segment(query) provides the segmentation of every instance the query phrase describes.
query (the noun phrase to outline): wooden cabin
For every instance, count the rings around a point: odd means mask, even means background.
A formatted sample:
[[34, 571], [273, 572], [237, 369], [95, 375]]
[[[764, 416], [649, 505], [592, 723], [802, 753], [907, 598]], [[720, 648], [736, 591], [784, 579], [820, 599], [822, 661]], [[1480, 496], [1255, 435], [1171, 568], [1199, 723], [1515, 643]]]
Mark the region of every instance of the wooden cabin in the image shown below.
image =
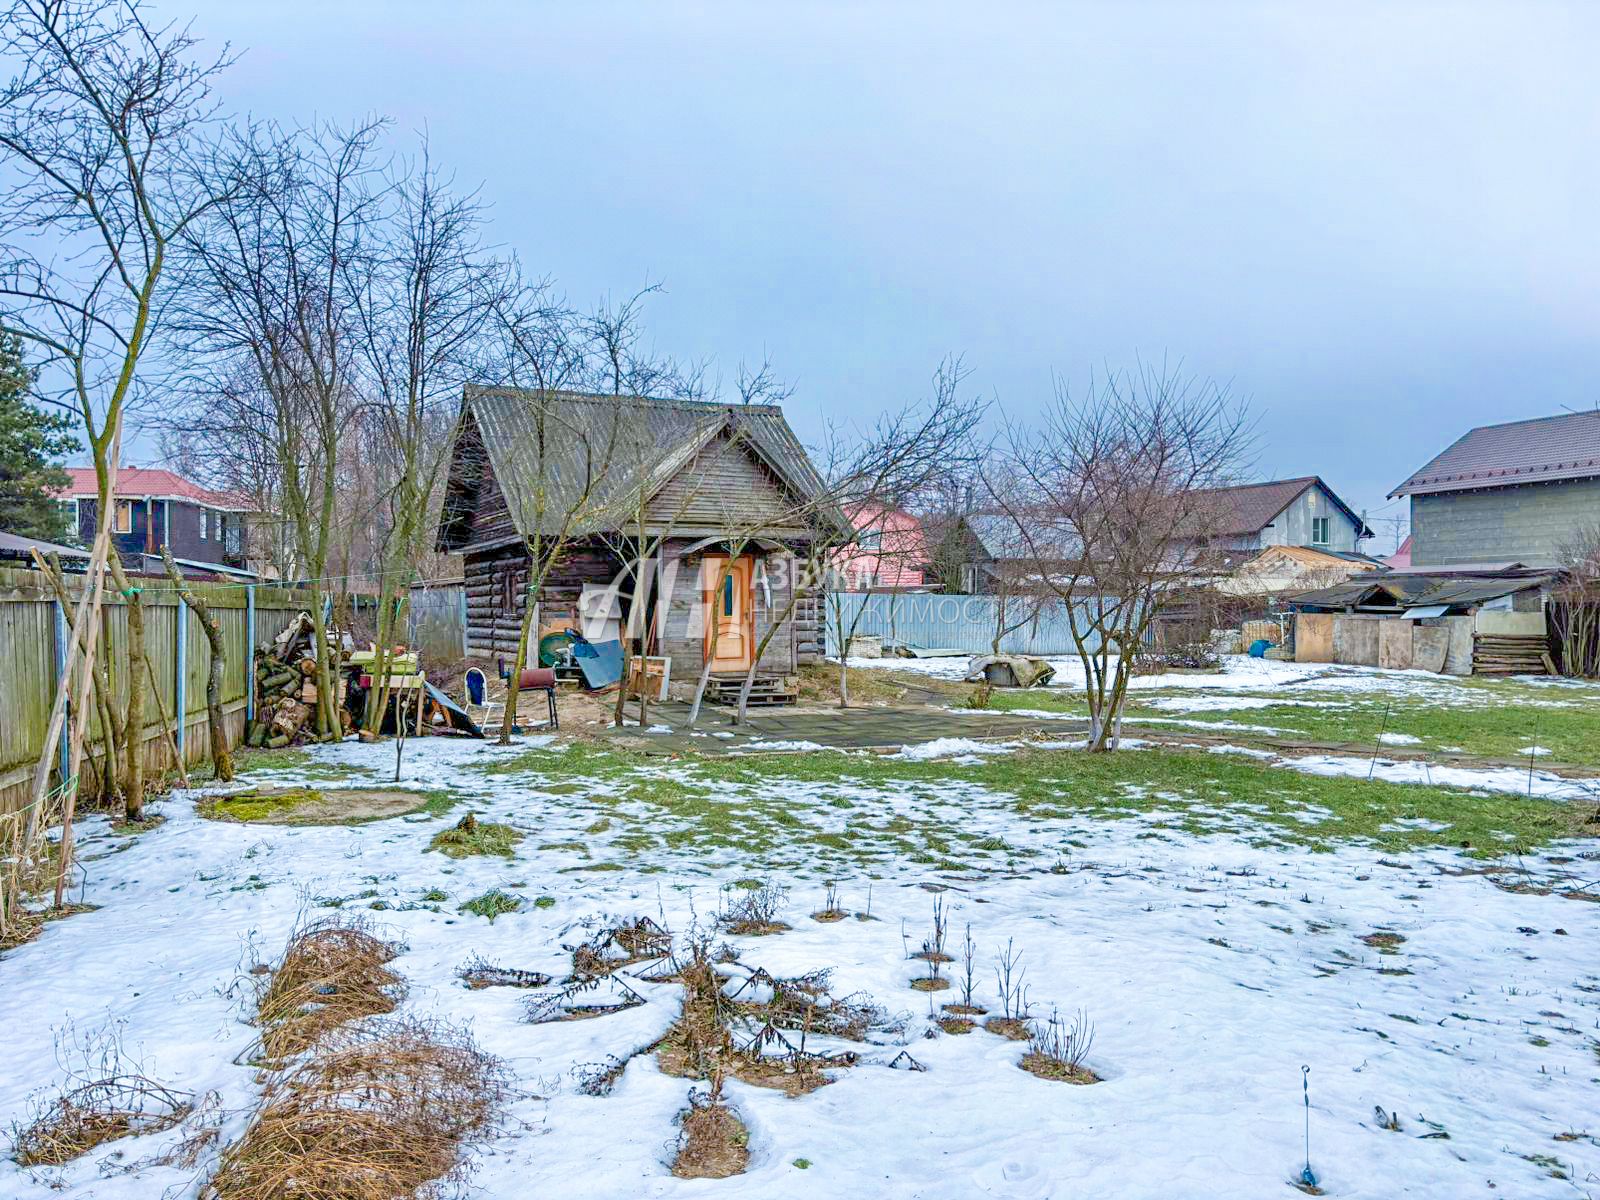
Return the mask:
[[[497, 666], [514, 662], [532, 562], [556, 539], [564, 545], [537, 595], [533, 637], [578, 627], [592, 640], [628, 638], [635, 653], [669, 656], [674, 681], [696, 678], [711, 653], [716, 676], [744, 676], [758, 647], [785, 611], [801, 559], [821, 522], [845, 522], [779, 407], [468, 386], [452, 457], [437, 546], [462, 555], [467, 599], [467, 656]], [[758, 664], [758, 677], [785, 677], [822, 650], [816, 604], [802, 600], [773, 634]]]

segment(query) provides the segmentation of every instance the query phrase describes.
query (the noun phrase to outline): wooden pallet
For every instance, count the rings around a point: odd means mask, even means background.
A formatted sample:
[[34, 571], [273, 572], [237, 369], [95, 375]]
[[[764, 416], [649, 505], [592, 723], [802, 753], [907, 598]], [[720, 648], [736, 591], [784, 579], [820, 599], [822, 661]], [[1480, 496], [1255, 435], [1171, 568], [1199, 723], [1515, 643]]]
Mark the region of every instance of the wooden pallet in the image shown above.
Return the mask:
[[[794, 704], [798, 698], [798, 681], [790, 676], [757, 676], [753, 681], [747, 704], [752, 707], [768, 707]], [[713, 704], [737, 706], [744, 678], [737, 676], [714, 676], [708, 680], [705, 698]]]

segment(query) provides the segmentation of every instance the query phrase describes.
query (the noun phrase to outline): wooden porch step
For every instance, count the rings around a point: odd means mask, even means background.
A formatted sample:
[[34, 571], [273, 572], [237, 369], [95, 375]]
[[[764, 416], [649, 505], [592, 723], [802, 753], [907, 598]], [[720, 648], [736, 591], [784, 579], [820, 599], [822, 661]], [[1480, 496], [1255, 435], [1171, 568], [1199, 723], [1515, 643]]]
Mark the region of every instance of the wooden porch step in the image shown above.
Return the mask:
[[[798, 682], [794, 677], [777, 675], [758, 675], [752, 682], [748, 703], [752, 706], [770, 706], [794, 704], [798, 697]], [[714, 675], [708, 680], [706, 698], [715, 704], [737, 705], [743, 682], [743, 676]]]

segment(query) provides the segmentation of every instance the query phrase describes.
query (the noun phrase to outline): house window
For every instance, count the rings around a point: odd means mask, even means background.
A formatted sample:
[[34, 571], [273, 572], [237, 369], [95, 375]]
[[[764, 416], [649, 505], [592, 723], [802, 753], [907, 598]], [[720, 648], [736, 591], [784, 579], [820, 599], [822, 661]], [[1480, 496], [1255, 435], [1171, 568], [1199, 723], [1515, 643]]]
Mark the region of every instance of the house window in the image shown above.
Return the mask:
[[116, 502], [115, 519], [115, 532], [122, 534], [132, 533], [133, 527], [133, 506], [131, 500], [120, 500]]
[[724, 578], [723, 600], [724, 616], [731, 617], [734, 613], [734, 583], [731, 573]]
[[209, 534], [210, 514], [209, 510], [200, 510], [200, 517], [199, 536], [202, 541], [209, 540]]
[[1312, 521], [1312, 541], [1314, 545], [1327, 545], [1329, 541], [1329, 517], [1314, 517]]
[[882, 546], [882, 529], [867, 529], [860, 532], [859, 539], [859, 545], [862, 550], [869, 551], [879, 551]]

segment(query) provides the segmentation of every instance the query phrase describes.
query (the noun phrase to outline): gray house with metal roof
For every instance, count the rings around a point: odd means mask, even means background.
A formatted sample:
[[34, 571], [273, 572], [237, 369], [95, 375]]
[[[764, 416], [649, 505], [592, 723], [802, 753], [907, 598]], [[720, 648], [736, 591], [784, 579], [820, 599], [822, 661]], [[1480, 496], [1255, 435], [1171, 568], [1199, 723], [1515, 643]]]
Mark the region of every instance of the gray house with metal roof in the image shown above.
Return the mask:
[[[593, 640], [632, 637], [641, 653], [671, 657], [672, 679], [695, 678], [709, 655], [714, 674], [743, 675], [762, 646], [758, 670], [765, 675], [791, 674], [818, 633], [805, 627], [807, 607], [788, 605], [796, 552], [813, 539], [821, 521], [847, 524], [778, 407], [504, 388], [467, 387], [446, 486], [437, 548], [463, 555], [470, 657], [509, 661], [516, 653], [535, 541], [563, 543], [563, 551], [538, 590], [535, 637], [577, 626]], [[651, 560], [641, 587], [634, 564], [642, 548]]]
[[1393, 490], [1391, 497], [1410, 497], [1413, 569], [1465, 566], [1483, 567], [1517, 562], [1538, 566], [1557, 565], [1572, 542], [1600, 525], [1600, 411], [1594, 410], [1473, 428]]

